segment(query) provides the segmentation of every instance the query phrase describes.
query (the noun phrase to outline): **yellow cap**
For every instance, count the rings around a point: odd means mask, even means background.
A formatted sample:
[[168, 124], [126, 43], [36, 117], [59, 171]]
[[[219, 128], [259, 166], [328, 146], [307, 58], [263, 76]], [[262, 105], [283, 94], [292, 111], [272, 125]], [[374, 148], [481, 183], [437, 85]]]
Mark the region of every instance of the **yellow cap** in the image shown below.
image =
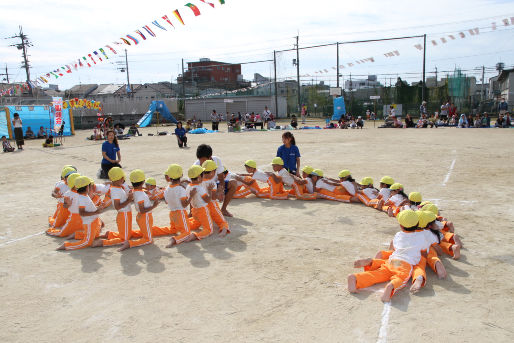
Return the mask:
[[90, 180], [88, 177], [84, 176], [79, 176], [74, 180], [75, 186], [75, 188], [79, 189], [89, 185], [90, 184]]
[[61, 173], [61, 177], [64, 178], [69, 175], [76, 172], [76, 170], [70, 167], [66, 167], [62, 169]]
[[202, 167], [203, 169], [204, 167], [204, 171], [209, 172], [210, 172], [217, 169], [217, 167], [216, 163], [212, 160], [207, 160], [203, 162]]
[[145, 175], [143, 171], [139, 169], [136, 169], [130, 172], [129, 177], [131, 183], [136, 183], [145, 181]]
[[108, 178], [109, 176], [110, 181], [117, 181], [125, 177], [125, 173], [124, 172], [120, 167], [114, 167], [110, 169], [108, 173]]
[[373, 183], [373, 179], [370, 177], [365, 177], [361, 180], [360, 184], [364, 186], [372, 185]]
[[244, 165], [249, 167], [252, 168], [257, 168], [257, 164], [256, 161], [250, 159], [250, 160], [245, 161], [245, 164]]
[[344, 178], [351, 175], [350, 171], [348, 170], [341, 170], [338, 175], [340, 179], [341, 178]]
[[421, 208], [422, 207], [428, 204], [432, 204], [432, 202], [427, 200], [428, 201], [424, 201], [420, 203]]
[[283, 159], [279, 157], [275, 157], [275, 159], [274, 157], [271, 163], [273, 165], [282, 165], [283, 167], [284, 163]]
[[155, 178], [151, 177], [149, 178], [147, 178], [145, 182], [147, 184], [151, 185], [156, 186], [156, 182]]
[[203, 172], [204, 170], [201, 166], [197, 165], [194, 165], [190, 167], [188, 171], [188, 177], [192, 179], [199, 177]]
[[394, 179], [392, 177], [388, 176], [385, 176], [381, 178], [380, 183], [384, 183], [385, 184], [390, 185], [394, 184]]
[[94, 185], [95, 184], [94, 180], [88, 177], [87, 177], [91, 185]]
[[415, 211], [411, 210], [403, 210], [405, 211], [401, 211], [397, 216], [397, 219], [400, 225], [405, 228], [410, 228], [414, 227], [418, 224], [419, 220], [418, 216]]
[[395, 183], [391, 185], [390, 189], [393, 190], [397, 190], [402, 189], [403, 191], [403, 185], [399, 183]]
[[183, 175], [183, 171], [181, 166], [177, 164], [171, 164], [165, 172], [165, 176], [166, 175], [172, 179], [179, 179]]
[[423, 210], [419, 211], [416, 211], [417, 216], [418, 214], [419, 223], [419, 227], [422, 228], [426, 228], [429, 223], [430, 223], [437, 219], [436, 215], [431, 212], [427, 211], [421, 211]]
[[323, 171], [319, 169], [314, 169], [311, 174], [316, 176], [323, 177]]
[[67, 181], [68, 186], [71, 190], [74, 186], [75, 188], [75, 182], [78, 177], [80, 177], [80, 174], [78, 173], [73, 173], [68, 176]]
[[418, 192], [411, 192], [408, 197], [408, 198], [411, 202], [420, 203], [422, 200], [422, 195]]
[[314, 168], [310, 166], [305, 166], [302, 168], [302, 172], [303, 172], [307, 174], [311, 174], [313, 172]]
[[62, 169], [67, 168], [69, 168], [67, 167], [74, 169], [76, 172], [77, 168], [75, 166], [71, 165], [66, 165], [62, 167], [64, 168]]
[[424, 211], [429, 211], [433, 213], [437, 216], [439, 212], [438, 207], [436, 205], [432, 204], [428, 204], [422, 207], [423, 212]]

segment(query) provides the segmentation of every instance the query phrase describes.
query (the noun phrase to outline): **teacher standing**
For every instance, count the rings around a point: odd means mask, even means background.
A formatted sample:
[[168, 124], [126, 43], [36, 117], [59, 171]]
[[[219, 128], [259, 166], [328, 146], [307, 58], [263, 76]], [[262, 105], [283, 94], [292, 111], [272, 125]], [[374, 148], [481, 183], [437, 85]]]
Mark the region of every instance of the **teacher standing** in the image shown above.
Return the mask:
[[12, 122], [14, 129], [14, 134], [17, 147], [19, 150], [23, 150], [24, 141], [22, 121], [18, 113], [14, 113], [14, 118]]
[[106, 178], [107, 177], [109, 170], [114, 167], [121, 167], [120, 163], [121, 161], [121, 155], [119, 145], [113, 130], [108, 130], [106, 134], [107, 139], [102, 145], [102, 154], [103, 158], [101, 163], [101, 167]]
[[283, 145], [278, 148], [276, 156], [281, 157], [284, 162], [284, 167], [292, 174], [299, 176], [300, 172], [300, 152], [296, 144], [294, 136], [291, 132], [285, 132], [282, 136]]

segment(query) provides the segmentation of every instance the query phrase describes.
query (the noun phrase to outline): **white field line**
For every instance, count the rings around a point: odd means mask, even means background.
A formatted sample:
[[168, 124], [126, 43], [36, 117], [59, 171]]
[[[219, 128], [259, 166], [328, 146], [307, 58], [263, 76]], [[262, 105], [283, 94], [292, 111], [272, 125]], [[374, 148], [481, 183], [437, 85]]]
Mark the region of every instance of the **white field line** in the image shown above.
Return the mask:
[[384, 305], [382, 313], [381, 324], [379, 331], [379, 335], [377, 341], [377, 343], [385, 343], [387, 340], [387, 331], [389, 319], [391, 308], [391, 303], [387, 301]]
[[0, 247], [3, 247], [9, 245], [9, 244], [24, 240], [29, 238], [44, 234], [45, 231], [43, 231], [38, 233], [37, 233], [23, 237], [11, 240], [0, 244]]
[[442, 186], [446, 186], [446, 185], [450, 178], [452, 172], [455, 165], [456, 159], [454, 159], [451, 164], [447, 174], [442, 184]]

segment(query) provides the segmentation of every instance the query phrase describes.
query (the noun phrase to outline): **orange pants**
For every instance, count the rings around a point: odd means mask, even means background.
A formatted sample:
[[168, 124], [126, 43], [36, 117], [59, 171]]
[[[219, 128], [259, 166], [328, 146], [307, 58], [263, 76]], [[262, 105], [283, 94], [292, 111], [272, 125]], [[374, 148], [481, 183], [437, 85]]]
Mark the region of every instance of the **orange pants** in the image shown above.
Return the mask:
[[220, 232], [224, 229], [226, 229], [228, 234], [230, 232], [228, 223], [224, 217], [219, 207], [218, 202], [214, 200], [209, 202], [207, 207], [208, 207], [210, 218], [216, 223], [218, 227]]
[[190, 230], [190, 224], [189, 226], [190, 221], [187, 214], [187, 212], [185, 209], [183, 210], [170, 211], [170, 215], [169, 213], [171, 227], [174, 227], [175, 231], [178, 235], [174, 237], [176, 244], [179, 244], [185, 241], [191, 235]]
[[209, 236], [213, 233], [213, 226], [211, 218], [209, 214], [208, 206], [203, 206], [205, 207], [193, 208], [192, 207], [193, 223], [192, 227], [202, 227], [202, 230], [199, 232], [195, 232], [193, 233], [196, 237], [199, 240], [203, 239]]
[[163, 199], [164, 197], [164, 189], [160, 190], [159, 190], [154, 193], [150, 198], [151, 202], [152, 201], [159, 199]]
[[357, 192], [356, 195], [359, 200], [365, 205], [369, 207], [373, 207], [378, 203], [378, 199], [370, 199], [363, 193], [361, 193]]
[[419, 276], [423, 277], [422, 287], [425, 285], [426, 281], [426, 268], [427, 260], [428, 259], [423, 256], [421, 256], [420, 260], [417, 265], [413, 266], [412, 277], [412, 283], [414, 283]]
[[153, 221], [153, 217], [151, 211], [146, 213], [138, 213], [136, 217], [136, 221], [140, 229], [138, 232], [134, 231], [134, 236], [140, 236], [141, 238], [137, 240], [133, 240], [129, 241], [130, 247], [135, 247], [149, 244], [153, 243], [152, 232]]
[[59, 202], [58, 201], [56, 209], [53, 215], [48, 218], [49, 224], [50, 226], [54, 226], [53, 225], [55, 221], [58, 216], [59, 212], [61, 211], [63, 207], [63, 203]]
[[128, 212], [118, 212], [116, 219], [118, 230], [118, 232], [113, 232], [109, 231], [106, 239], [102, 241], [103, 246], [111, 246], [121, 244], [125, 241], [131, 238], [133, 233], [132, 230], [132, 212], [130, 211]]
[[406, 262], [398, 260], [380, 262], [380, 260], [372, 260], [381, 266], [377, 269], [354, 274], [357, 280], [356, 287], [359, 289], [368, 287], [375, 284], [390, 281], [393, 285], [392, 296], [399, 290], [406, 286], [412, 274], [412, 266]]
[[46, 231], [48, 235], [59, 237], [65, 237], [83, 229], [82, 219], [80, 215], [76, 213], [71, 213], [64, 225], [60, 229], [56, 228], [51, 228]]
[[387, 212], [388, 212], [389, 208], [391, 208], [393, 212], [394, 217], [395, 216], [399, 213], [400, 209], [400, 207], [397, 207], [393, 205], [385, 205], [382, 207], [382, 211]]
[[284, 200], [288, 199], [289, 192], [284, 190], [284, 188], [283, 183], [276, 183], [273, 179], [272, 177], [269, 177], [267, 181], [269, 187], [262, 188], [258, 195], [260, 197], [278, 200]]
[[242, 185], [237, 187], [235, 194], [234, 192], [233, 198], [238, 199], [244, 198], [252, 193], [251, 189], [247, 186], [246, 185]]
[[57, 212], [55, 219], [51, 228], [55, 229], [57, 228], [61, 228], [66, 222], [70, 214], [69, 210], [63, 206], [63, 203], [60, 203], [61, 205], [60, 211]]
[[346, 195], [339, 192], [332, 192], [325, 189], [321, 189], [318, 193], [319, 197], [325, 199], [349, 203], [352, 196], [350, 195]]
[[443, 251], [444, 252], [448, 255], [453, 257], [454, 255], [452, 248], [453, 245], [455, 244], [454, 235], [453, 233], [442, 231], [442, 232], [444, 236], [440, 243], [439, 244]]
[[296, 183], [292, 183], [292, 188], [289, 192], [289, 194], [294, 196], [298, 199], [301, 200], [315, 200], [317, 197], [317, 193], [308, 193], [306, 185], [300, 185]]
[[99, 218], [96, 218], [92, 223], [88, 224], [83, 224], [84, 236], [80, 241], [76, 242], [64, 242], [65, 250], [75, 250], [85, 248], [91, 246], [94, 240], [99, 234], [101, 230], [101, 222]]

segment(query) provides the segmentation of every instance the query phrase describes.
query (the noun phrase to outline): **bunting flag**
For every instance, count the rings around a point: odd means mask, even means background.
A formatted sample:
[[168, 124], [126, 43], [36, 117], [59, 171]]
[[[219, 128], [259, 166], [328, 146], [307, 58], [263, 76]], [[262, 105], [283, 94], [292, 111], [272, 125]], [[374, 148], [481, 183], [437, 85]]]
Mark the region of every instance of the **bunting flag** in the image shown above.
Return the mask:
[[183, 5], [190, 8], [193, 12], [195, 16], [199, 16], [200, 15], [200, 11], [199, 10], [195, 5], [191, 3], [187, 3], [186, 5]]
[[66, 65], [67, 68], [66, 73], [72, 73], [71, 67], [68, 65]]
[[139, 34], [143, 40], [146, 40], [146, 38], [140, 30], [135, 30], [135, 32]]
[[219, 1], [221, 5], [225, 4], [225, 0], [219, 0]]
[[111, 47], [110, 45], [106, 45], [106, 47], [110, 49], [112, 53], [113, 52], [115, 54], [117, 54], [116, 50]]
[[205, 0], [199, 0], [202, 2], [209, 5], [213, 8], [215, 8], [214, 3], [208, 2]]
[[158, 23], [157, 20], [153, 21], [152, 24], [153, 24], [159, 28], [163, 30], [167, 31], [167, 29]]
[[104, 55], [106, 59], [109, 59], [103, 48], [99, 48], [99, 51]]
[[183, 21], [181, 16], [178, 10], [178, 9], [173, 12], [173, 13], [177, 19], [181, 22], [182, 25], [185, 25], [184, 21]]
[[95, 65], [96, 63], [96, 62], [93, 58], [91, 54], [88, 54], [88, 58], [89, 56], [90, 58], [93, 62]]
[[162, 15], [162, 19], [169, 23], [174, 29], [174, 26], [172, 22], [170, 20], [167, 15], [164, 15], [163, 17]]
[[139, 42], [137, 39], [132, 36], [127, 34], [126, 37], [127, 37], [133, 41], [136, 46]]
[[85, 62], [87, 63], [88, 67], [91, 67], [90, 63], [88, 62], [85, 56], [82, 57]]
[[151, 28], [147, 26], [149, 25], [146, 25], [142, 27], [148, 32], [148, 35], [149, 33], [152, 37], [156, 37], [155, 33], [150, 29]]
[[93, 51], [94, 55], [102, 62], [103, 61], [101, 57], [100, 56], [97, 51]]
[[50, 72], [51, 75], [55, 76], [56, 80], [58, 77], [58, 75], [54, 74], [56, 73]]
[[120, 38], [124, 43], [130, 46], [131, 44], [129, 41], [123, 38]]
[[78, 69], [78, 64], [76, 63], [73, 64], [75, 70], [77, 71]]

